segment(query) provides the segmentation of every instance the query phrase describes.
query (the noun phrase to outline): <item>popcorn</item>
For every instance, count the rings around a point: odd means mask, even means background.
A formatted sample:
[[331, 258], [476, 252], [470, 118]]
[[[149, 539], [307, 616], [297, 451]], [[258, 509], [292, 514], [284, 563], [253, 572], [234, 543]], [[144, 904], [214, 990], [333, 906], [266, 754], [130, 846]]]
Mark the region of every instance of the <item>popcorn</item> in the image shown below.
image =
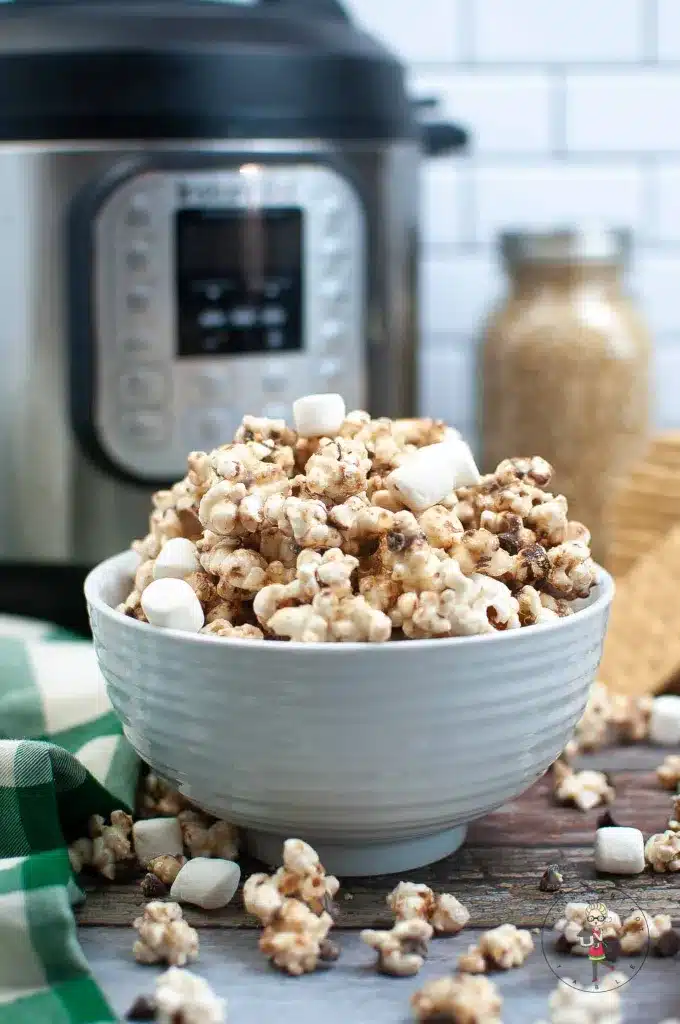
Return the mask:
[[595, 866], [598, 871], [622, 875], [640, 874], [645, 868], [644, 840], [641, 832], [637, 828], [620, 827], [598, 828], [595, 838]]
[[280, 908], [265, 927], [259, 942], [259, 948], [271, 961], [274, 965], [292, 976], [298, 976], [315, 971], [326, 955], [326, 939], [333, 922], [331, 917], [326, 911], [317, 917], [301, 900], [285, 898]]
[[362, 930], [361, 935], [362, 941], [378, 952], [377, 968], [381, 973], [402, 977], [417, 974], [423, 964], [427, 951], [427, 944], [433, 933], [432, 927], [425, 921], [417, 918], [399, 921], [389, 931]]
[[168, 540], [153, 563], [153, 579], [171, 577], [183, 579], [200, 568], [196, 546], [191, 540], [181, 537]]
[[165, 782], [153, 773], [149, 771], [144, 780], [141, 801], [141, 809], [149, 816], [163, 815], [176, 816], [188, 806], [188, 801], [177, 791], [173, 789]]
[[339, 432], [345, 418], [346, 410], [343, 398], [338, 394], [320, 394], [303, 397], [293, 403], [293, 416], [296, 430], [299, 436], [304, 438], [315, 437], [325, 437], [334, 438]]
[[549, 998], [550, 1024], [621, 1024], [622, 1019], [620, 1011], [620, 994], [616, 989], [629, 979], [620, 972], [614, 972], [601, 979], [596, 985], [590, 985], [580, 990], [573, 981], [560, 981]]
[[529, 931], [517, 928], [512, 924], [505, 924], [483, 933], [477, 945], [471, 945], [466, 953], [459, 958], [458, 967], [460, 971], [471, 973], [483, 973], [489, 966], [505, 970], [522, 965], [534, 948], [534, 944]]
[[164, 962], [171, 965], [180, 967], [197, 959], [199, 943], [198, 933], [183, 920], [182, 911], [177, 903], [152, 901], [145, 906], [143, 915], [133, 920], [133, 926], [140, 934], [133, 947], [133, 954], [138, 963], [152, 964]]
[[470, 920], [470, 913], [453, 895], [445, 893], [436, 895], [426, 884], [401, 881], [387, 897], [387, 902], [398, 922], [418, 919], [429, 922], [437, 934], [457, 934]]
[[154, 1004], [157, 1024], [223, 1024], [226, 1020], [226, 1000], [217, 997], [209, 984], [203, 979], [189, 971], [173, 967], [157, 978]]
[[92, 841], [92, 851], [91, 864], [103, 876], [110, 880], [115, 880], [116, 864], [131, 860], [132, 854], [131, 838], [132, 822], [131, 816], [121, 810], [111, 812], [110, 825], [106, 825], [104, 818], [98, 815], [93, 815], [89, 821], [89, 830]]
[[121, 613], [157, 625], [194, 631], [222, 639], [288, 639], [299, 642], [385, 642], [397, 628], [407, 639], [471, 635], [553, 622], [573, 612], [569, 602], [588, 594], [595, 581], [587, 527], [569, 519], [566, 498], [546, 491], [552, 468], [539, 457], [504, 460], [493, 473], [480, 478], [469, 449], [458, 434], [439, 420], [373, 418], [361, 409], [345, 413], [340, 395], [311, 395], [297, 402], [297, 433], [282, 420], [245, 416], [232, 441], [209, 452], [191, 452], [185, 478], [154, 495], [147, 536], [133, 545], [141, 560], [129, 593], [118, 609]]
[[227, 905], [236, 893], [240, 879], [240, 868], [235, 862], [226, 860], [200, 857], [196, 857], [188, 861], [179, 871], [172, 884], [170, 896], [174, 901], [189, 903], [207, 910], [219, 909]]
[[652, 916], [644, 911], [636, 911], [623, 921], [620, 939], [622, 953], [629, 955], [640, 953], [650, 944], [657, 941], [661, 936], [672, 929], [671, 916], [662, 914]]
[[657, 777], [663, 786], [668, 789], [675, 790], [680, 783], [680, 755], [667, 755], [662, 764], [656, 769]]
[[91, 865], [93, 857], [93, 843], [91, 839], [86, 837], [82, 837], [75, 840], [68, 848], [68, 854], [71, 866], [75, 875], [82, 873], [83, 868]]
[[487, 978], [466, 974], [444, 977], [428, 982], [410, 998], [416, 1020], [423, 1022], [430, 1021], [440, 1024], [501, 1024], [501, 1014], [502, 999], [495, 986]]
[[609, 718], [619, 737], [622, 742], [640, 742], [647, 738], [653, 698], [647, 695], [637, 697], [619, 694], [609, 694], [610, 709]]
[[184, 846], [188, 849], [191, 857], [215, 857], [227, 860], [233, 860], [238, 855], [240, 843], [240, 833], [236, 826], [222, 820], [218, 820], [211, 823], [208, 817], [201, 812], [193, 809], [184, 809], [178, 816]]
[[672, 830], [667, 830], [662, 833], [653, 835], [647, 840], [644, 851], [646, 860], [657, 873], [680, 871], [680, 835]]
[[151, 859], [146, 865], [148, 871], [167, 887], [173, 883], [182, 866], [186, 862], [183, 856], [176, 856], [165, 854]]
[[154, 626], [190, 632], [198, 632], [204, 624], [204, 615], [199, 601], [190, 585], [185, 580], [173, 578], [160, 578], [149, 584], [141, 595], [141, 606], [149, 622]]
[[599, 805], [613, 802], [615, 795], [615, 791], [603, 773], [591, 770], [576, 772], [562, 769], [562, 777], [555, 789], [555, 797], [559, 803], [572, 804], [581, 810], [588, 811]]
[[132, 827], [132, 837], [136, 856], [141, 866], [146, 867], [150, 861], [163, 855], [182, 856], [183, 852], [182, 835], [179, 820], [175, 817], [163, 817], [161, 818], [150, 818], [135, 822]]
[[[572, 952], [587, 954], [587, 948], [578, 945], [579, 936], [587, 925], [587, 915], [589, 904], [578, 902], [570, 902], [565, 905], [564, 916], [555, 923], [555, 930], [568, 946], [573, 946]], [[601, 925], [601, 931], [603, 938], [618, 938], [621, 930], [621, 922], [619, 916], [613, 911], [609, 910], [607, 920]]]

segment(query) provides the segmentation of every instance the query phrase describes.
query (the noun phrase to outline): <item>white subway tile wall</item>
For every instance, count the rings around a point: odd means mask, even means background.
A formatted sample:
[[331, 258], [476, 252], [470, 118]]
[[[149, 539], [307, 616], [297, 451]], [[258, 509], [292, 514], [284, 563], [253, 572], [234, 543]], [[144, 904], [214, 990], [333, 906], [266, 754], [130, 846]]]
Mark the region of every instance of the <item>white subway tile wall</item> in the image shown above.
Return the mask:
[[432, 160], [423, 171], [421, 410], [448, 418], [474, 436], [476, 344], [485, 315], [503, 292], [504, 280], [495, 255], [496, 235], [505, 228], [523, 226], [563, 226], [596, 220], [633, 229], [636, 249], [628, 280], [653, 330], [655, 345], [656, 422], [660, 428], [680, 427], [680, 258], [680, 0], [344, 0], [355, 20], [397, 52], [407, 65], [409, 86], [414, 95], [440, 97], [442, 114], [469, 127], [473, 145], [464, 157]]

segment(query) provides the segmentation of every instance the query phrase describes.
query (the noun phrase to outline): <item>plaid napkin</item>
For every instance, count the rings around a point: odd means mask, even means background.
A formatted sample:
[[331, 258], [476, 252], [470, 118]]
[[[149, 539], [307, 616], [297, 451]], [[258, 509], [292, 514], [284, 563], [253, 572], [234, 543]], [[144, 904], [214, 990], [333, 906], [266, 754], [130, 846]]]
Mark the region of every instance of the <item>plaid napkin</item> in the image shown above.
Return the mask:
[[71, 906], [84, 898], [72, 874], [66, 844], [86, 832], [88, 816], [97, 812], [105, 816], [118, 807], [131, 809], [138, 775], [138, 763], [109, 704], [92, 645], [43, 624], [0, 616], [0, 1024], [103, 1024], [117, 1019], [93, 980], [78, 942]]

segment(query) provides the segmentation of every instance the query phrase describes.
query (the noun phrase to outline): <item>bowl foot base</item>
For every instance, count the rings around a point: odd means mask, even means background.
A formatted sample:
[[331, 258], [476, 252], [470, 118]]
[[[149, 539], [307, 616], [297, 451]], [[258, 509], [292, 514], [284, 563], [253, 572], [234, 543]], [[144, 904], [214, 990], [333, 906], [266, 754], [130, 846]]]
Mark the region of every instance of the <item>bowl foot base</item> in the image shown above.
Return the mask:
[[[321, 861], [328, 872], [343, 877], [370, 876], [404, 872], [428, 865], [456, 851], [463, 844], [468, 826], [463, 825], [432, 835], [406, 840], [371, 844], [333, 843], [307, 835], [296, 836], [310, 843], [319, 854]], [[282, 844], [287, 835], [248, 830], [246, 834], [249, 853], [272, 867], [278, 867], [281, 863]]]

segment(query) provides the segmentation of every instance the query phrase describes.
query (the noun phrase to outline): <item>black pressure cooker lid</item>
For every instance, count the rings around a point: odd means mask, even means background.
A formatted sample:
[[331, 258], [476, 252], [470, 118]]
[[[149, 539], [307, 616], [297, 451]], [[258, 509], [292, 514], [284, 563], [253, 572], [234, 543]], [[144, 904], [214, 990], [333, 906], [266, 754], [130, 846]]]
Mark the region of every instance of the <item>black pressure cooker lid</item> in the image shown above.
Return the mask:
[[104, 139], [281, 138], [394, 139], [416, 137], [417, 129], [405, 90], [402, 67], [395, 58], [352, 24], [336, 0], [262, 0], [249, 4], [208, 0], [18, 0], [0, 5], [0, 140]]

